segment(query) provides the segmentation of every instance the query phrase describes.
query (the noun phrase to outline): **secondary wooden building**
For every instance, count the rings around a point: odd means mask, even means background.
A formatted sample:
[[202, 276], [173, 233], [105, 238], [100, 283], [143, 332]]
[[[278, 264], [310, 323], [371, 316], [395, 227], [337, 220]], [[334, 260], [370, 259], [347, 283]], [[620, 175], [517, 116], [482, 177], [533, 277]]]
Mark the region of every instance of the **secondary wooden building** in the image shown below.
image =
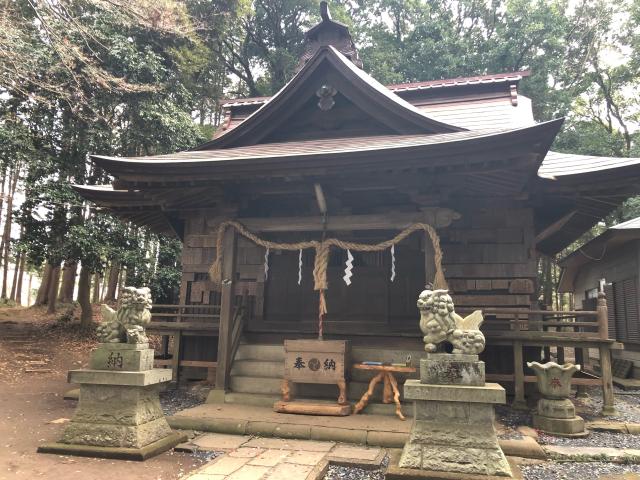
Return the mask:
[[615, 351], [614, 357], [625, 360], [620, 363], [621, 370], [618, 374], [623, 381], [626, 377], [640, 378], [640, 278], [640, 217], [613, 226], [561, 260], [562, 273], [559, 285], [559, 292], [573, 292], [576, 308], [594, 309], [598, 291], [603, 288], [607, 295], [609, 320], [609, 336], [624, 344], [624, 350]]
[[[92, 161], [116, 178], [112, 185], [75, 187], [83, 196], [128, 220], [184, 240], [181, 306], [166, 314], [165, 320], [181, 320], [180, 324], [165, 322], [157, 326], [175, 334], [173, 369], [217, 365], [216, 387], [225, 401], [272, 402], [279, 391], [282, 374], [282, 345], [285, 338], [312, 338], [318, 334], [319, 301], [317, 271], [319, 248], [263, 248], [276, 242], [291, 244], [336, 238], [342, 242], [377, 244], [416, 224], [426, 224], [436, 229], [442, 250], [444, 273], [458, 310], [482, 308], [487, 316], [487, 370], [499, 381], [516, 383], [516, 402], [524, 401], [525, 357], [539, 358], [541, 346], [563, 344], [598, 347], [608, 359], [610, 345], [602, 314], [597, 321], [596, 313], [537, 313], [537, 263], [539, 254], [556, 254], [639, 189], [640, 162], [553, 153], [549, 150], [563, 120], [535, 123], [530, 100], [518, 93], [518, 84], [529, 72], [522, 72], [384, 86], [364, 72], [348, 29], [325, 13], [322, 22], [307, 33], [306, 50], [296, 74], [274, 97], [230, 100], [225, 104], [225, 122], [212, 140], [188, 152], [122, 159], [93, 154]], [[433, 282], [437, 267], [430, 237], [420, 229], [391, 248], [378, 251], [349, 250], [353, 256], [351, 286], [343, 281], [348, 251], [335, 245], [326, 251], [326, 284], [320, 285], [326, 304], [323, 326], [324, 338], [349, 338], [354, 360], [404, 360], [410, 352], [415, 363], [422, 350], [415, 299], [427, 283]], [[352, 372], [348, 393], [353, 400], [366, 388], [367, 372]], [[217, 246], [223, 247], [220, 283], [211, 280], [209, 271], [216, 258]], [[549, 332], [547, 327], [577, 319], [576, 332]], [[227, 227], [218, 241], [219, 226], [231, 219], [247, 231]], [[335, 396], [310, 387], [300, 394]], [[608, 406], [613, 405], [609, 380], [605, 379]]]

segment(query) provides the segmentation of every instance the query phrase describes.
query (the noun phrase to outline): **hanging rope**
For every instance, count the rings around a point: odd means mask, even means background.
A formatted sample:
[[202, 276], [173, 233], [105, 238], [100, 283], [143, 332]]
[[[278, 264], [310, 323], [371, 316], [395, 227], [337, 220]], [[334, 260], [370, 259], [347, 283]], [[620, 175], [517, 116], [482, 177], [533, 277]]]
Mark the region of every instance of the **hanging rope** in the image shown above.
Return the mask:
[[[328, 288], [327, 279], [327, 270], [331, 247], [334, 246], [346, 250], [369, 252], [383, 251], [400, 242], [416, 231], [422, 230], [429, 236], [434, 250], [435, 275], [433, 289], [447, 289], [447, 283], [442, 270], [442, 259], [443, 255], [438, 234], [432, 226], [424, 223], [415, 223], [403, 230], [391, 239], [375, 244], [365, 244], [346, 241], [334, 238], [329, 238], [322, 241], [308, 241], [293, 243], [285, 243], [269, 241], [261, 238], [248, 230], [241, 223], [234, 221], [224, 221], [218, 228], [216, 243], [216, 259], [209, 271], [210, 276], [213, 282], [219, 285], [222, 281], [222, 274], [221, 267], [224, 254], [224, 235], [227, 228], [235, 228], [238, 233], [266, 249], [285, 250], [298, 250], [312, 248], [316, 251], [313, 273], [314, 281], [314, 289], [322, 292]], [[320, 304], [320, 311], [326, 313], [326, 303], [321, 295]]]

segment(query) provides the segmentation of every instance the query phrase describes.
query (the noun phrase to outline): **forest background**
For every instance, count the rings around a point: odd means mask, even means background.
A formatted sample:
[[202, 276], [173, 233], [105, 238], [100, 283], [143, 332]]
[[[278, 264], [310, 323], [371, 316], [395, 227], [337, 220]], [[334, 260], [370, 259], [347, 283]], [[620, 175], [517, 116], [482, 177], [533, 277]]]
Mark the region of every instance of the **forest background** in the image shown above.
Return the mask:
[[[151, 285], [155, 303], [174, 303], [180, 278], [180, 243], [118, 220], [92, 207], [72, 191], [71, 184], [109, 184], [110, 177], [87, 160], [87, 153], [131, 156], [173, 152], [189, 148], [210, 138], [220, 120], [222, 98], [274, 94], [291, 76], [303, 46], [303, 32], [319, 21], [318, 0], [3, 0], [0, 11], [0, 301], [20, 303], [26, 296], [23, 291], [26, 277], [41, 279], [34, 301], [54, 313], [58, 303], [80, 302], [82, 322], [91, 322], [91, 301], [113, 301], [121, 285]], [[360, 50], [365, 69], [383, 84], [418, 81], [531, 69], [532, 75], [521, 82], [521, 93], [531, 97], [538, 122], [564, 116], [568, 118], [553, 148], [558, 151], [605, 156], [640, 156], [640, 96], [640, 0], [335, 0], [331, 2], [332, 17], [348, 25]], [[561, 308], [566, 299], [553, 293], [558, 274], [555, 258], [541, 258], [539, 292], [543, 303]], [[640, 215], [640, 198], [633, 198], [585, 236], [584, 241], [608, 226]]]

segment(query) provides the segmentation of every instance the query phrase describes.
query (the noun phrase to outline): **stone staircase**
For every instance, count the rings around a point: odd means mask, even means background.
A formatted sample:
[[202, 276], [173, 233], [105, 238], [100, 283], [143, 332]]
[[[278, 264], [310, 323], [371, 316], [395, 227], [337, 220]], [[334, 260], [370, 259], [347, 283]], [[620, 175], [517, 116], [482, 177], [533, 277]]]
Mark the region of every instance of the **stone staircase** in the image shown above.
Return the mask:
[[[272, 406], [274, 402], [280, 399], [284, 365], [284, 348], [282, 344], [256, 344], [240, 343], [233, 364], [230, 376], [230, 391], [225, 394], [225, 403], [234, 403], [261, 406]], [[366, 361], [404, 362], [409, 354], [412, 358], [412, 365], [417, 366], [425, 351], [418, 350], [391, 350], [379, 347], [351, 347], [351, 364]], [[312, 399], [316, 401], [336, 402], [338, 393], [337, 386], [312, 384], [295, 384], [293, 392], [294, 399]], [[350, 379], [347, 384], [348, 400], [354, 405], [368, 388], [369, 381], [376, 373], [350, 369]], [[382, 404], [382, 382], [380, 382], [363, 413], [385, 414], [394, 415], [395, 404]], [[407, 377], [403, 374], [394, 374], [401, 385]], [[412, 415], [408, 405], [402, 409], [406, 415]], [[411, 378], [417, 378], [417, 374], [412, 374]]]

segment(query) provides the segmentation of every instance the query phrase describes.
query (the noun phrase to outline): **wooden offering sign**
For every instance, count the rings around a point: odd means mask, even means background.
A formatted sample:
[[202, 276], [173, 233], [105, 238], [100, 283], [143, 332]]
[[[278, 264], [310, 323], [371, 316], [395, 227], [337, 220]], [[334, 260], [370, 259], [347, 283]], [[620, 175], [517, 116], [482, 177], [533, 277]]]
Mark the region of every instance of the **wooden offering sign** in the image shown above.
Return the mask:
[[290, 395], [289, 382], [302, 383], [336, 384], [339, 389], [338, 403], [346, 405], [346, 391], [345, 374], [348, 361], [348, 341], [344, 340], [285, 340], [284, 344], [285, 354], [285, 361], [283, 391], [283, 401], [290, 401]]
[[285, 378], [293, 382], [308, 383], [334, 384], [345, 380], [345, 369], [346, 361], [345, 356], [347, 349], [347, 341], [339, 340], [284, 340], [285, 354]]

